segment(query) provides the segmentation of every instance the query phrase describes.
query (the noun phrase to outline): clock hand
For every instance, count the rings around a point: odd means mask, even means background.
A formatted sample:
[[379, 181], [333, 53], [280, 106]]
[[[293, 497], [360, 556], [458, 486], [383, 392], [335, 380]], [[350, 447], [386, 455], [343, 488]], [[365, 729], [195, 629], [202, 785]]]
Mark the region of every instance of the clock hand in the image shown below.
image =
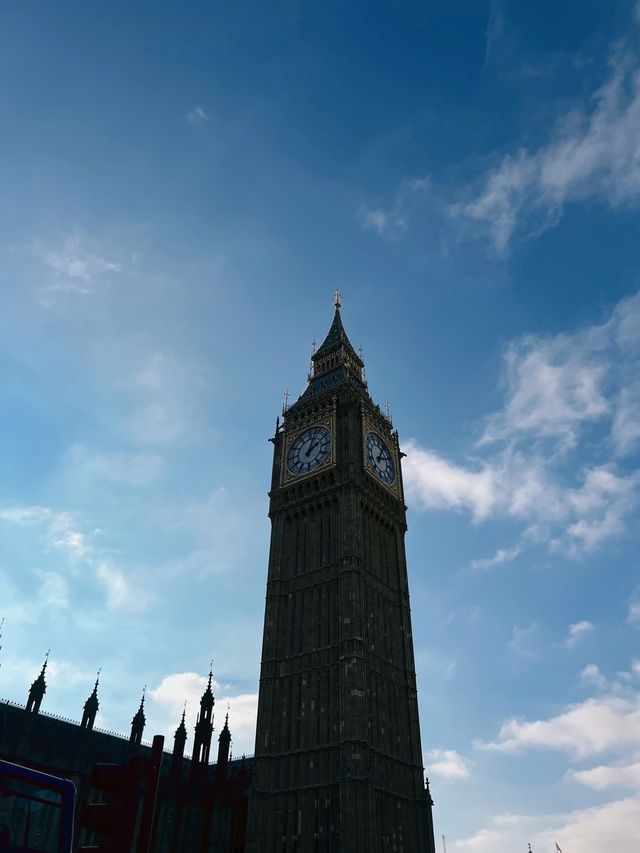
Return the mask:
[[308, 458], [313, 449], [319, 444], [319, 440], [316, 440], [316, 442], [312, 444], [306, 452], [305, 455]]

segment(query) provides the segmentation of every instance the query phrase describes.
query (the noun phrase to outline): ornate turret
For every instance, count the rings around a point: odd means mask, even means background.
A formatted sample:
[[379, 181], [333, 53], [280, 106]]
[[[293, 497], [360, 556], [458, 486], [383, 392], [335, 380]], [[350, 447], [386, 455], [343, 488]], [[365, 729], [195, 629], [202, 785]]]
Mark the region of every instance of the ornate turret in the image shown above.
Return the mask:
[[38, 714], [46, 689], [45, 673], [48, 662], [49, 651], [47, 651], [43, 665], [40, 674], [33, 682], [29, 691], [26, 708], [26, 713]]
[[192, 777], [198, 772], [198, 768], [205, 768], [209, 763], [211, 740], [213, 729], [213, 712], [215, 701], [212, 690], [212, 667], [209, 673], [207, 686], [201, 699], [199, 712], [195, 728], [194, 744], [192, 756], [191, 773]]
[[185, 722], [186, 708], [184, 708], [181, 721], [174, 735], [174, 746], [171, 763], [170, 776], [173, 779], [178, 779], [180, 778], [185, 746], [187, 737], [187, 732]]
[[144, 706], [146, 687], [143, 690], [140, 706], [133, 719], [132, 724], [130, 738], [130, 743], [136, 745], [140, 745], [144, 728], [146, 722], [146, 718], [144, 712]]
[[219, 744], [216, 768], [216, 780], [224, 780], [227, 776], [230, 753], [231, 736], [228, 724], [229, 714], [227, 710], [224, 726], [221, 731], [219, 738]]
[[100, 669], [98, 671], [93, 691], [85, 702], [81, 724], [82, 729], [92, 730], [95, 722], [95, 720], [99, 706], [97, 692], [100, 674]]

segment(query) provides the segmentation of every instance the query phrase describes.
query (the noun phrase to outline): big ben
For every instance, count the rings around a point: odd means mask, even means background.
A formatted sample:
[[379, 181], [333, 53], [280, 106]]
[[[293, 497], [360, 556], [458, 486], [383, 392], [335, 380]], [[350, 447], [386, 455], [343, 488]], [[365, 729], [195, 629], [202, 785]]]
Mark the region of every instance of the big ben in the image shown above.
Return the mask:
[[339, 294], [335, 294], [335, 316], [325, 340], [313, 355], [306, 391], [285, 412], [273, 438], [274, 452], [269, 511], [271, 531], [254, 766], [254, 784], [248, 848], [259, 853], [435, 853], [430, 797], [424, 781], [404, 539], [406, 524], [399, 441], [388, 416], [370, 399], [362, 359], [350, 343], [342, 323]]

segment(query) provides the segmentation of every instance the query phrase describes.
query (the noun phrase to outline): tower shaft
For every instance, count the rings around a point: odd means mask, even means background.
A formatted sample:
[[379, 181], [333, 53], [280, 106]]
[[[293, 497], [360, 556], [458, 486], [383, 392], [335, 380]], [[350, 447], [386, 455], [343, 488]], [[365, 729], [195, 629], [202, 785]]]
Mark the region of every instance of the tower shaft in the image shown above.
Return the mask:
[[306, 393], [286, 412], [284, 425], [274, 437], [274, 461], [270, 502], [271, 534], [254, 769], [254, 822], [250, 834], [254, 850], [269, 853], [277, 851], [363, 853], [391, 850], [419, 853], [434, 850], [424, 786], [404, 538], [406, 526], [397, 438], [388, 420], [372, 402], [360, 375], [362, 363], [347, 340], [338, 310], [328, 337], [316, 355], [316, 372]]

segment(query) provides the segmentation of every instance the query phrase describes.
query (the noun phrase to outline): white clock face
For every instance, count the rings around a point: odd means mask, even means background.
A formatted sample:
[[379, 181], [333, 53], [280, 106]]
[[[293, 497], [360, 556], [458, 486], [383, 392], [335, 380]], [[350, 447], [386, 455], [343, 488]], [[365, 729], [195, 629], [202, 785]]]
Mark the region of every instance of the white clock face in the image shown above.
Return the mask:
[[306, 430], [296, 437], [289, 448], [287, 456], [287, 467], [292, 474], [299, 475], [308, 473], [324, 462], [328, 455], [331, 448], [331, 435], [328, 429], [322, 426], [315, 426]]
[[381, 437], [375, 433], [369, 432], [366, 438], [367, 456], [374, 472], [379, 479], [389, 486], [395, 480], [395, 466], [389, 450]]

